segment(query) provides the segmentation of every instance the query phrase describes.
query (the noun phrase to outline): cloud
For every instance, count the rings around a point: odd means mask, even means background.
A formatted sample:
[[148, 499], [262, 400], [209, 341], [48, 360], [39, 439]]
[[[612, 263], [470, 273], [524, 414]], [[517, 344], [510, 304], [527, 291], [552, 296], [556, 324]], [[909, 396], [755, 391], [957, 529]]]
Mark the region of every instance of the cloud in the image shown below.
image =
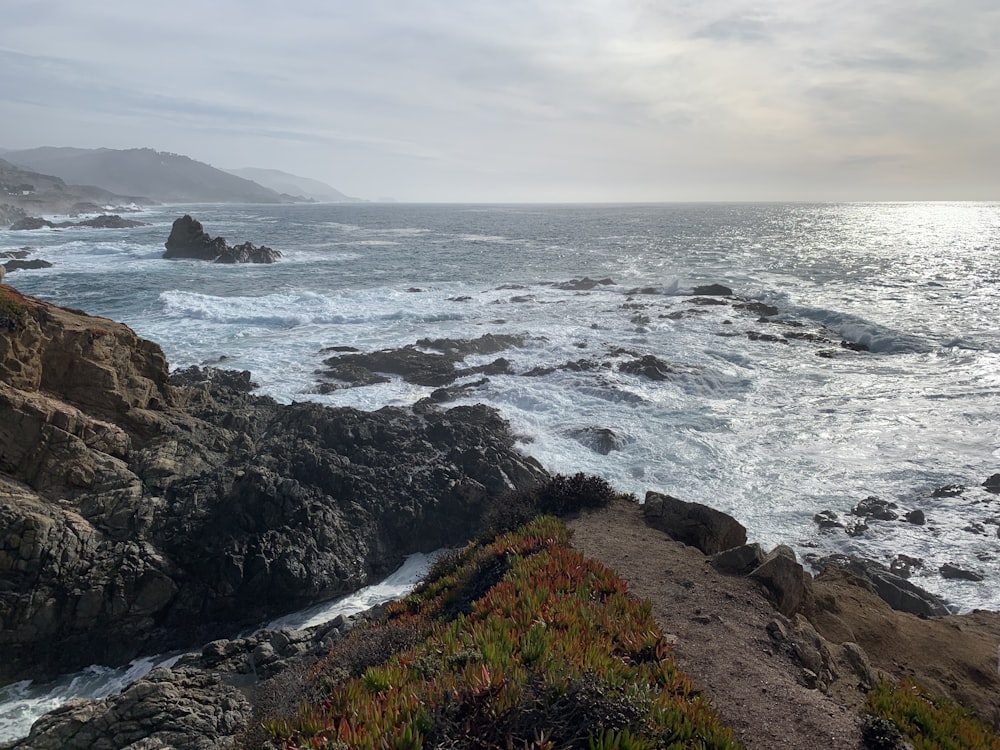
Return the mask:
[[358, 5], [296, 0], [282, 6], [256, 0], [152, 5], [115, 0], [84, 6], [69, 0], [6, 0], [0, 39], [0, 111], [8, 147], [33, 147], [41, 135], [72, 145], [148, 145], [235, 167], [250, 163], [303, 172], [357, 192], [421, 199], [504, 199], [591, 196], [600, 200], [700, 197], [772, 197], [783, 188], [788, 196], [834, 197], [837, 175], [852, 164], [876, 180], [884, 169], [887, 196], [899, 194], [898, 167], [931, 182], [945, 157], [966, 171], [970, 185], [998, 184], [984, 175], [983, 154], [999, 149], [1000, 77], [995, 41], [1000, 29], [1000, 14], [988, 0], [960, 0], [945, 7], [932, 2], [783, 0], [650, 3], [646, 0], [516, 0], [503, 4], [430, 0], [417, 4], [393, 0]]

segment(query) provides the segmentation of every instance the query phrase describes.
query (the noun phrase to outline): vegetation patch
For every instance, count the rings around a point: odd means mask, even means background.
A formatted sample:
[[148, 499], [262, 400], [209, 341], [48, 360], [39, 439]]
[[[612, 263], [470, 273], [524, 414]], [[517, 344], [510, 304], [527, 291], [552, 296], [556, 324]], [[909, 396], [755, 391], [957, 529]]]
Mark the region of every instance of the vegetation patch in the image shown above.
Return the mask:
[[5, 330], [12, 331], [17, 329], [23, 327], [28, 315], [28, 306], [20, 301], [15, 294], [5, 289], [0, 289], [0, 330]]
[[[670, 646], [653, 619], [650, 604], [628, 594], [626, 583], [604, 567], [569, 548], [567, 527], [548, 515], [443, 560], [412, 596], [388, 606], [385, 622], [359, 627], [308, 673], [311, 699], [286, 715], [262, 721], [273, 746], [281, 748], [579, 748], [586, 750], [665, 748], [738, 748], [732, 735], [674, 662]], [[395, 633], [379, 664], [369, 641], [379, 633]]]
[[906, 746], [904, 741], [915, 750], [1000, 750], [1000, 738], [988, 725], [974, 717], [961, 707], [943, 698], [937, 697], [913, 681], [904, 680], [898, 683], [882, 681], [867, 696], [867, 707], [870, 713], [865, 723], [864, 734], [866, 746], [872, 750], [895, 750]]
[[540, 515], [552, 514], [561, 516], [587, 509], [594, 509], [608, 506], [619, 495], [605, 479], [596, 476], [579, 473], [571, 476], [555, 475], [540, 485], [501, 496], [488, 510], [484, 517], [485, 526], [496, 534], [515, 530]]

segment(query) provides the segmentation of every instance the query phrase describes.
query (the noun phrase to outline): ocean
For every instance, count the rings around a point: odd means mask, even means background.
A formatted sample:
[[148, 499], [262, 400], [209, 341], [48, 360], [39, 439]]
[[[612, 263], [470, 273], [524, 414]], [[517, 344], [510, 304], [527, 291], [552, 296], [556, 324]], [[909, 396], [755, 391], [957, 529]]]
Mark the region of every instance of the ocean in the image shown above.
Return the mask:
[[[805, 561], [833, 553], [855, 553], [887, 564], [899, 553], [922, 560], [911, 580], [940, 596], [957, 612], [1000, 608], [1000, 498], [979, 486], [1000, 464], [1000, 203], [733, 204], [634, 205], [424, 205], [158, 206], [131, 216], [151, 226], [125, 230], [77, 229], [0, 232], [0, 251], [29, 247], [54, 267], [8, 274], [6, 282], [28, 294], [123, 322], [161, 345], [172, 366], [213, 365], [251, 371], [260, 391], [283, 402], [310, 400], [365, 409], [412, 404], [434, 390], [401, 381], [321, 392], [319, 371], [332, 346], [368, 351], [412, 345], [424, 338], [474, 339], [488, 333], [522, 336], [523, 344], [500, 353], [467, 357], [466, 367], [506, 357], [510, 370], [471, 389], [459, 400], [492, 404], [509, 420], [522, 448], [553, 472], [598, 474], [641, 499], [648, 489], [711, 505], [735, 516], [764, 547], [788, 543]], [[276, 264], [236, 266], [160, 258], [172, 221], [188, 212], [212, 235], [271, 246], [284, 254]], [[821, 529], [813, 516], [828, 509], [850, 527], [853, 507], [872, 495], [896, 505], [897, 520], [872, 520], [855, 536], [841, 528]], [[946, 562], [982, 576], [982, 581], [943, 578], [938, 571]], [[727, 285], [740, 300], [693, 294], [696, 286]], [[772, 305], [778, 312], [761, 321], [761, 307], [738, 308], [732, 302]], [[631, 364], [655, 356], [657, 379]], [[602, 453], [593, 435], [612, 435], [613, 451]], [[904, 519], [912, 511], [924, 512], [923, 526]], [[959, 484], [963, 492], [934, 493]]]

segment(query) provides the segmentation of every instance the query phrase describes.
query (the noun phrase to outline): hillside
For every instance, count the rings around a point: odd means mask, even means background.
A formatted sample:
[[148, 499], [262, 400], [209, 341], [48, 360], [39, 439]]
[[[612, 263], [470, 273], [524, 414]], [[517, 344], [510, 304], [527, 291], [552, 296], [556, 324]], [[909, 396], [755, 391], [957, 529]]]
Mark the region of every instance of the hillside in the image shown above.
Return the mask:
[[182, 155], [156, 151], [148, 148], [122, 150], [43, 147], [28, 150], [7, 152], [5, 159], [22, 168], [56, 176], [67, 182], [100, 186], [106, 190], [127, 195], [144, 195], [156, 201], [170, 203], [200, 202], [215, 203], [271, 203], [294, 202], [292, 196], [284, 195], [258, 184]]
[[328, 203], [345, 203], [362, 202], [362, 199], [345, 194], [333, 187], [321, 181], [296, 175], [279, 170], [255, 168], [247, 168], [225, 170], [231, 174], [250, 180], [280, 193], [303, 197], [317, 202]]
[[90, 185], [77, 185], [69, 184], [59, 177], [18, 166], [5, 159], [0, 159], [0, 226], [6, 226], [26, 216], [50, 213], [79, 213], [95, 211], [107, 204], [149, 203], [147, 199], [137, 196], [121, 195]]

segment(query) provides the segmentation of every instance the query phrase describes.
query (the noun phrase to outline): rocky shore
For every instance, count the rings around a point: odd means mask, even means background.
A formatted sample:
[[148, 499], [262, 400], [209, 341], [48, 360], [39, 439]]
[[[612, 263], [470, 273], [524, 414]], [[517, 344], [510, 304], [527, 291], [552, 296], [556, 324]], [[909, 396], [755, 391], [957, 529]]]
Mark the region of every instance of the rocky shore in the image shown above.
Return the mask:
[[[0, 650], [0, 682], [47, 677], [92, 663], [121, 664], [141, 653], [194, 648], [169, 669], [156, 669], [118, 695], [99, 701], [74, 701], [38, 720], [30, 736], [8, 748], [232, 748], [253, 719], [252, 694], [282, 690], [289, 673], [318, 658], [353, 628], [355, 618], [341, 618], [309, 630], [264, 631], [244, 638], [232, 634], [283, 612], [352, 591], [395, 568], [406, 554], [462, 544], [481, 530], [502, 498], [547, 479], [545, 469], [516, 450], [507, 423], [487, 406], [442, 408], [447, 393], [409, 409], [387, 408], [371, 413], [304, 403], [285, 405], [254, 395], [250, 373], [194, 368], [171, 374], [162, 350], [119, 323], [60, 308], [0, 285]], [[939, 602], [892, 571], [851, 559], [813, 561], [823, 572], [811, 576], [788, 548], [761, 550], [735, 519], [705, 506], [650, 492], [642, 506], [624, 501], [573, 520], [574, 545], [628, 579], [635, 594], [650, 598], [657, 621], [674, 639], [679, 663], [706, 693], [746, 747], [862, 747], [859, 706], [878, 676], [913, 677], [1000, 727], [1000, 685], [996, 661], [1000, 614], [948, 615]], [[449, 385], [467, 349], [443, 339], [430, 347], [440, 354], [408, 359], [404, 369], [432, 385]], [[348, 354], [326, 361], [340, 383], [389, 369], [377, 357]], [[482, 339], [461, 344], [477, 354], [492, 354], [518, 342]], [[705, 287], [705, 296], [729, 291]]]
[[540, 465], [516, 451], [505, 421], [487, 407], [409, 410], [387, 408], [371, 414], [304, 403], [285, 406], [250, 394], [249, 375], [195, 369], [170, 376], [162, 351], [121, 324], [26, 297], [6, 286], [0, 288], [0, 623], [0, 680], [39, 679], [93, 663], [120, 664], [140, 654], [205, 642], [279, 613], [354, 590], [398, 566], [406, 554], [462, 543], [478, 530], [484, 508], [499, 494], [537, 482], [545, 474]]

